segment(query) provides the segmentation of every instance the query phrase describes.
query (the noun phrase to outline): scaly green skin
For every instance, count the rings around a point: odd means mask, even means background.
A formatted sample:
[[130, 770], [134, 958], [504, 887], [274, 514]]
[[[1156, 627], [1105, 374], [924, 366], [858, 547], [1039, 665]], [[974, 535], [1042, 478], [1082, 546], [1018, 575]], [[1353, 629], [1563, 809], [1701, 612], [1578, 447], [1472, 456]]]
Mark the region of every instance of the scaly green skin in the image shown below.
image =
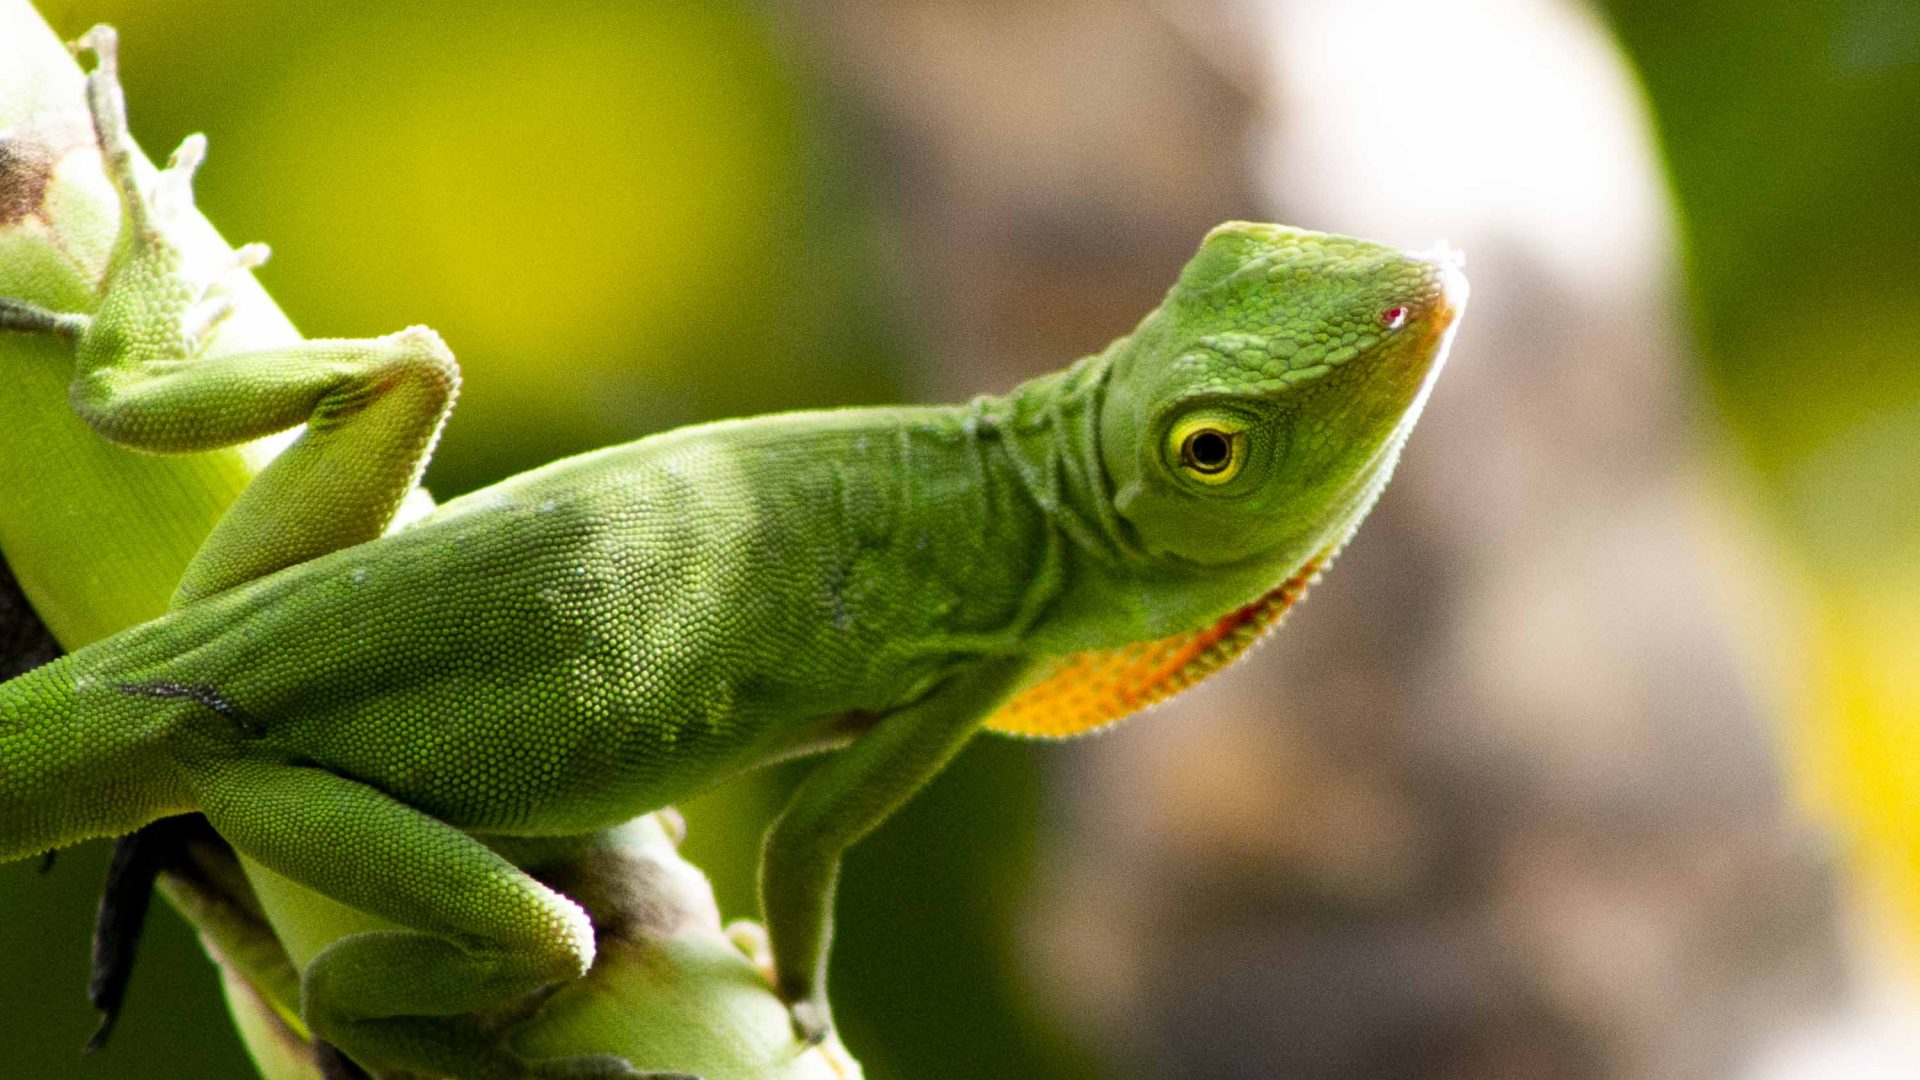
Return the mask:
[[100, 312], [92, 318], [0, 303], [0, 325], [76, 339], [75, 408], [107, 438], [157, 452], [219, 447], [306, 422], [307, 432], [257, 477], [193, 561], [168, 614], [0, 686], [0, 858], [13, 859], [194, 810], [258, 864], [397, 926], [341, 939], [306, 965], [302, 1004], [313, 1030], [368, 1067], [483, 1077], [639, 1075], [618, 1058], [525, 1061], [467, 1015], [588, 969], [595, 945], [585, 912], [475, 839], [566, 836], [608, 826], [691, 795], [733, 774], [797, 754], [838, 749], [798, 791], [765, 840], [763, 902], [780, 989], [806, 1038], [827, 1032], [825, 963], [838, 858], [936, 773], [1006, 698], [1064, 656], [1197, 630], [1246, 604], [1345, 543], [1377, 495], [1440, 367], [1466, 289], [1454, 261], [1280, 226], [1229, 223], [1210, 234], [1165, 301], [1129, 336], [1064, 372], [961, 407], [873, 408], [782, 415], [705, 425], [558, 462], [452, 502], [398, 534], [380, 535], [424, 465], [458, 382], [453, 360], [430, 330], [214, 358], [198, 352], [220, 311], [217, 284], [186, 277], [166, 238], [168, 205], [184, 205], [198, 145], [190, 141], [148, 196], [129, 171], [110, 31], [84, 39], [100, 57], [88, 94], [127, 216]]

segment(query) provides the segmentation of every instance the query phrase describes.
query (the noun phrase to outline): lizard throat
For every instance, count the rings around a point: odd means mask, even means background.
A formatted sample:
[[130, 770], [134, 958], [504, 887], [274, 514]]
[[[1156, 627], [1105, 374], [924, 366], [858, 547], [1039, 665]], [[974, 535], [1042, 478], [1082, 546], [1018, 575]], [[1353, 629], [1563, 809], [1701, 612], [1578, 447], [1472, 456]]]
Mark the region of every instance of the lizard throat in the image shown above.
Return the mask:
[[1231, 664], [1276, 626], [1324, 569], [1326, 556], [1316, 556], [1292, 576], [1252, 602], [1230, 612], [1206, 628], [1170, 637], [1063, 657], [1037, 681], [1019, 692], [988, 719], [985, 727], [998, 733], [1035, 738], [1064, 738], [1100, 729], [1175, 695]]

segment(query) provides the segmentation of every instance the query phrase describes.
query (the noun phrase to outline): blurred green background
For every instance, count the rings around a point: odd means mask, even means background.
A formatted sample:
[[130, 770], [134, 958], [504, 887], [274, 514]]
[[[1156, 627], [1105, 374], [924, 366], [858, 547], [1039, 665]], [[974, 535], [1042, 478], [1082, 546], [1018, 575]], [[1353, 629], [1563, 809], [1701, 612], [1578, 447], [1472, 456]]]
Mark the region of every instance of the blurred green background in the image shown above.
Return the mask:
[[[1920, 182], [1920, 8], [1904, 0], [1577, 3], [1548, 0], [939, 3], [417, 3], [47, 0], [40, 10], [67, 37], [100, 20], [119, 25], [134, 132], [156, 158], [192, 130], [211, 138], [198, 201], [229, 239], [274, 245], [262, 281], [308, 335], [366, 335], [424, 321], [452, 343], [467, 374], [460, 406], [427, 480], [443, 498], [564, 454], [700, 419], [785, 408], [996, 392], [1104, 344], [1151, 306], [1204, 228], [1225, 217], [1276, 218], [1425, 245], [1444, 230], [1473, 256], [1474, 310], [1392, 495], [1289, 631], [1216, 688], [1083, 747], [981, 743], [847, 862], [832, 987], [847, 1043], [874, 1077], [1835, 1077], [1920, 1067], [1912, 992], [1882, 959], [1920, 915]], [[120, 1031], [106, 1053], [84, 1061], [86, 939], [105, 846], [86, 846], [46, 875], [0, 866], [0, 1073], [28, 1077], [249, 1077], [207, 962], [172, 912], [157, 909]], [[758, 833], [797, 771], [742, 781], [689, 807], [689, 857], [709, 871], [729, 917], [750, 915]]]

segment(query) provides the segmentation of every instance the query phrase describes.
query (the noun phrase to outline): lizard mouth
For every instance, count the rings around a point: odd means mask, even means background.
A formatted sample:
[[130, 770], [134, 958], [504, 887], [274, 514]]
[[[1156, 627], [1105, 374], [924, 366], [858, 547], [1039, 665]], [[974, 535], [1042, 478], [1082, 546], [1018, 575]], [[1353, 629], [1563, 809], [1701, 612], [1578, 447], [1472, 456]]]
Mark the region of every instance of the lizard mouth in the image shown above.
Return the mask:
[[999, 733], [1034, 738], [1061, 739], [1102, 728], [1170, 698], [1231, 664], [1274, 628], [1322, 572], [1328, 560], [1324, 554], [1308, 561], [1293, 575], [1258, 598], [1202, 629], [1166, 638], [1064, 656], [1036, 682], [1021, 690], [988, 719], [985, 727]]

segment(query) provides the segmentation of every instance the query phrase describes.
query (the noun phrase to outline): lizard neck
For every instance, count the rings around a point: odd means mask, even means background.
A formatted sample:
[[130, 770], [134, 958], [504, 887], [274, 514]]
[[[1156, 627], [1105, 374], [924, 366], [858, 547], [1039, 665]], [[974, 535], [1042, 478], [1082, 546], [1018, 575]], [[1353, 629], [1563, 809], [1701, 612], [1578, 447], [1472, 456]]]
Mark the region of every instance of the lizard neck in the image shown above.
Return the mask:
[[1070, 544], [1076, 555], [1104, 564], [1141, 562], [1146, 556], [1131, 526], [1116, 511], [1099, 444], [1100, 418], [1110, 367], [1107, 354], [1084, 358], [1065, 370], [1030, 380], [1004, 396], [975, 398], [967, 407], [967, 424], [982, 443], [997, 446], [1018, 485], [1051, 527]]
[[964, 424], [982, 456], [1032, 508], [1050, 538], [1044, 558], [1027, 576], [1022, 633], [1029, 647], [1058, 655], [1154, 639], [1202, 626], [1258, 598], [1294, 569], [1268, 566], [1204, 567], [1154, 554], [1143, 546], [1133, 525], [1118, 513], [1100, 445], [1101, 411], [1106, 401], [1112, 350], [1083, 359], [1066, 370], [1026, 382], [1005, 396], [978, 398], [964, 407]]

